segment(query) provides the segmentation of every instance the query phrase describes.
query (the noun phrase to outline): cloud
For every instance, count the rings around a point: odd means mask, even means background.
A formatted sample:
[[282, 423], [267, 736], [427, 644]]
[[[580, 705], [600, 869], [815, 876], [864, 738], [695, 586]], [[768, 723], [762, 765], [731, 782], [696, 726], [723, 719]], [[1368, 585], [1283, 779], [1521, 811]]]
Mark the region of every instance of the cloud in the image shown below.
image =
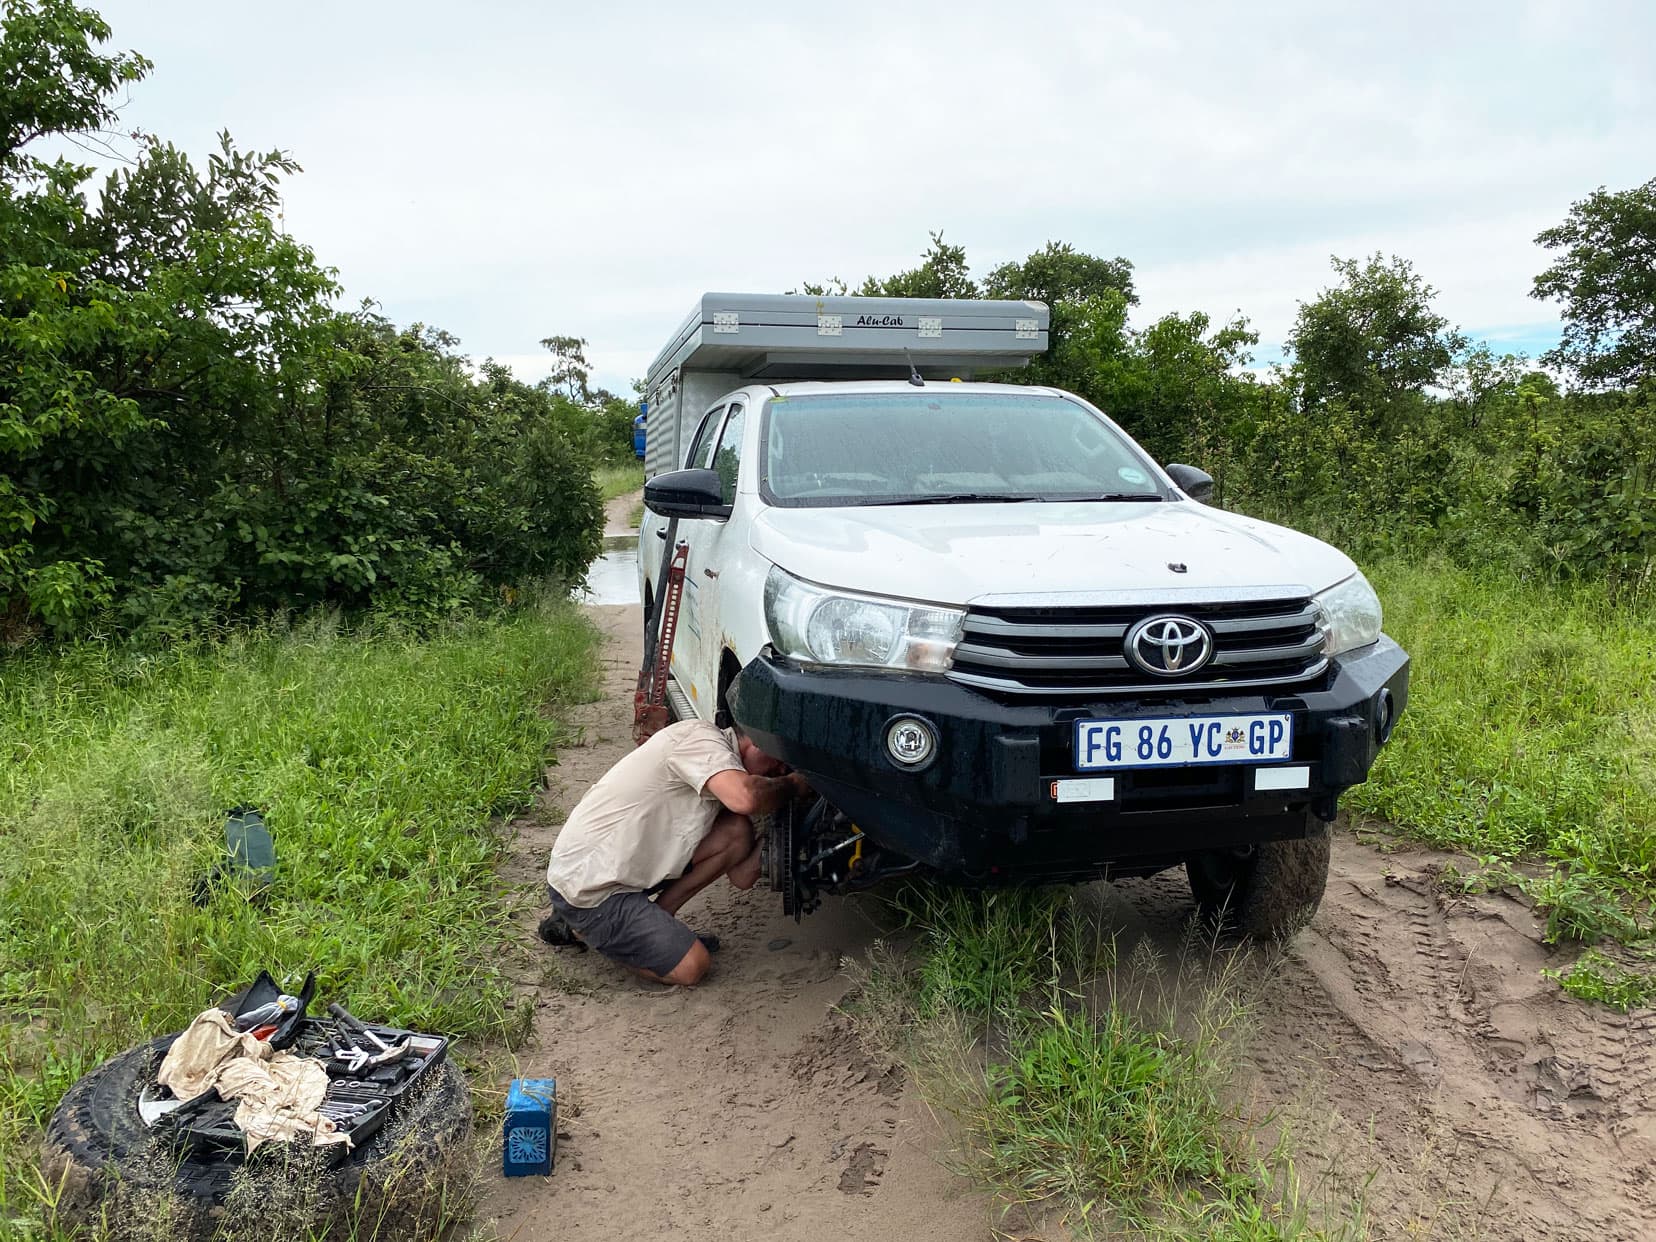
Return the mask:
[[1171, 310], [1248, 314], [1270, 345], [1284, 335], [1298, 303], [1327, 284], [1329, 254], [1397, 253], [1414, 260], [1453, 321], [1532, 335], [1557, 330], [1554, 312], [1526, 295], [1545, 258], [1532, 238], [1592, 188], [1648, 180], [1656, 95], [1649, 60], [1656, 20], [1647, 4], [1394, 4], [1357, 11], [1318, 3], [1106, 6], [1088, 3], [838, 3], [832, 6], [521, 3], [288, 4], [281, 7], [105, 0], [117, 42], [153, 56], [156, 75], [136, 89], [128, 119], [202, 152], [222, 125], [250, 146], [290, 148], [307, 170], [286, 188], [286, 225], [338, 268], [351, 296], [373, 295], [392, 318], [440, 323], [476, 354], [508, 359], [530, 379], [544, 363], [536, 342], [552, 332], [585, 335], [598, 382], [623, 391], [705, 289], [776, 290], [835, 274], [852, 280], [913, 265], [932, 227], [965, 244], [977, 272], [1056, 239], [1137, 263], [1145, 317]]

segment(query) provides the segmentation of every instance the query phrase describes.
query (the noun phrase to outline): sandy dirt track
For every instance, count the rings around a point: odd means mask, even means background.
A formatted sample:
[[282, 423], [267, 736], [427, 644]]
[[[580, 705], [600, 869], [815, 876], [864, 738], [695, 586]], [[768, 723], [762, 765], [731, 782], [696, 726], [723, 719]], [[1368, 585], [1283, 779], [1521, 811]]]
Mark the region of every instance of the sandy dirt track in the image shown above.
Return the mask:
[[[831, 1008], [851, 984], [844, 966], [878, 934], [867, 903], [832, 899], [800, 926], [783, 917], [775, 894], [716, 886], [686, 907], [686, 919], [724, 939], [709, 983], [691, 992], [644, 985], [592, 954], [543, 948], [534, 939], [545, 861], [563, 814], [627, 748], [642, 624], [637, 607], [592, 608], [606, 635], [604, 697], [576, 713], [584, 737], [558, 756], [542, 811], [519, 822], [506, 877], [521, 893], [525, 1002], [536, 1006], [533, 1040], [520, 1054], [520, 1073], [558, 1077], [565, 1102], [555, 1175], [496, 1182], [482, 1209], [504, 1236], [529, 1242], [648, 1234], [697, 1239], [989, 1238], [995, 1220], [985, 1199], [939, 1164], [947, 1140], [901, 1075], [864, 1056]], [[1291, 1114], [1305, 1169], [1328, 1157], [1348, 1179], [1375, 1173], [1367, 1195], [1374, 1237], [1636, 1239], [1656, 1237], [1656, 1013], [1619, 1014], [1575, 1003], [1538, 975], [1555, 961], [1528, 909], [1505, 897], [1450, 898], [1434, 880], [1447, 856], [1412, 849], [1385, 853], [1340, 833], [1327, 897], [1315, 921], [1278, 963], [1258, 975], [1260, 1026], [1243, 1079], [1254, 1108]], [[1191, 908], [1181, 871], [1108, 889], [1110, 916], [1124, 944], [1142, 934], [1172, 953]]]

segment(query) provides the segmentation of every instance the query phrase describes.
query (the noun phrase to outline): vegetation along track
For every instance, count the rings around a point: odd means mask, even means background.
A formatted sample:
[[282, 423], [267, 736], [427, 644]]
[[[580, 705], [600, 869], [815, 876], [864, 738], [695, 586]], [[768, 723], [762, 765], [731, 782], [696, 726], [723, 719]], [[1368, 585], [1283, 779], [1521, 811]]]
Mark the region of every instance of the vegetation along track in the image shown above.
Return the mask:
[[[981, 1195], [941, 1167], [949, 1142], [904, 1074], [863, 1051], [834, 1006], [853, 984], [851, 964], [880, 934], [875, 901], [833, 901], [799, 927], [781, 917], [772, 893], [716, 887], [687, 907], [687, 918], [725, 941], [711, 980], [697, 991], [669, 991], [638, 983], [594, 956], [545, 949], [532, 940], [545, 858], [563, 813], [630, 744], [628, 729], [640, 626], [637, 608], [593, 609], [606, 635], [604, 697], [585, 708], [583, 745], [563, 751], [544, 806], [520, 825], [508, 876], [522, 893], [523, 978], [537, 991], [533, 1040], [521, 1055], [521, 1073], [556, 1075], [566, 1101], [555, 1194], [534, 1180], [497, 1183], [484, 1207], [505, 1234], [525, 1241], [656, 1228], [690, 1238], [779, 1239], [858, 1234], [916, 1239], [988, 1236], [997, 1219]], [[1356, 1186], [1367, 1200], [1367, 1230], [1375, 1237], [1636, 1239], [1656, 1232], [1656, 1014], [1583, 1005], [1540, 976], [1556, 957], [1529, 908], [1502, 894], [1460, 896], [1437, 882], [1448, 854], [1406, 848], [1385, 852], [1340, 830], [1322, 911], [1279, 962], [1239, 974], [1256, 1016], [1241, 1085], [1249, 1113], [1287, 1117], [1300, 1176]], [[1147, 936], [1164, 964], [1177, 959], [1191, 903], [1178, 872], [1105, 890], [1108, 923], [1123, 948]]]

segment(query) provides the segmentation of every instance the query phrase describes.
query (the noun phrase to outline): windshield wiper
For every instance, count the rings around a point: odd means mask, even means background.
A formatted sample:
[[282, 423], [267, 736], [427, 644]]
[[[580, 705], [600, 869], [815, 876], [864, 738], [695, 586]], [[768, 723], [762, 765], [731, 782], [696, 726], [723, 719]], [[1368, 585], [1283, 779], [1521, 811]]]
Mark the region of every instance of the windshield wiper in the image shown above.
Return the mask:
[[1165, 499], [1158, 493], [1137, 493], [1115, 492], [1083, 496], [1076, 499], [1082, 502], [1111, 502], [1134, 501], [1159, 502]]
[[1045, 497], [1022, 494], [986, 493], [962, 492], [949, 494], [933, 495], [902, 499], [883, 499], [875, 503], [884, 505], [903, 506], [964, 503], [1023, 503], [1041, 501]]

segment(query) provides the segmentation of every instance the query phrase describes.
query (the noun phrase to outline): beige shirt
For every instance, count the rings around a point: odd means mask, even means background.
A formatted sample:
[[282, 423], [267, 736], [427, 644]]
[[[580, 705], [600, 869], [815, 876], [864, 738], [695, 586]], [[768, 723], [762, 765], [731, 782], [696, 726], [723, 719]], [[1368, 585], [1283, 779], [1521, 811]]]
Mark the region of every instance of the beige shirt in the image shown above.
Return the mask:
[[566, 821], [553, 847], [546, 881], [573, 907], [592, 908], [618, 892], [642, 892], [683, 873], [722, 807], [705, 787], [710, 778], [722, 771], [743, 769], [734, 733], [697, 719], [669, 725], [620, 761], [589, 789]]

